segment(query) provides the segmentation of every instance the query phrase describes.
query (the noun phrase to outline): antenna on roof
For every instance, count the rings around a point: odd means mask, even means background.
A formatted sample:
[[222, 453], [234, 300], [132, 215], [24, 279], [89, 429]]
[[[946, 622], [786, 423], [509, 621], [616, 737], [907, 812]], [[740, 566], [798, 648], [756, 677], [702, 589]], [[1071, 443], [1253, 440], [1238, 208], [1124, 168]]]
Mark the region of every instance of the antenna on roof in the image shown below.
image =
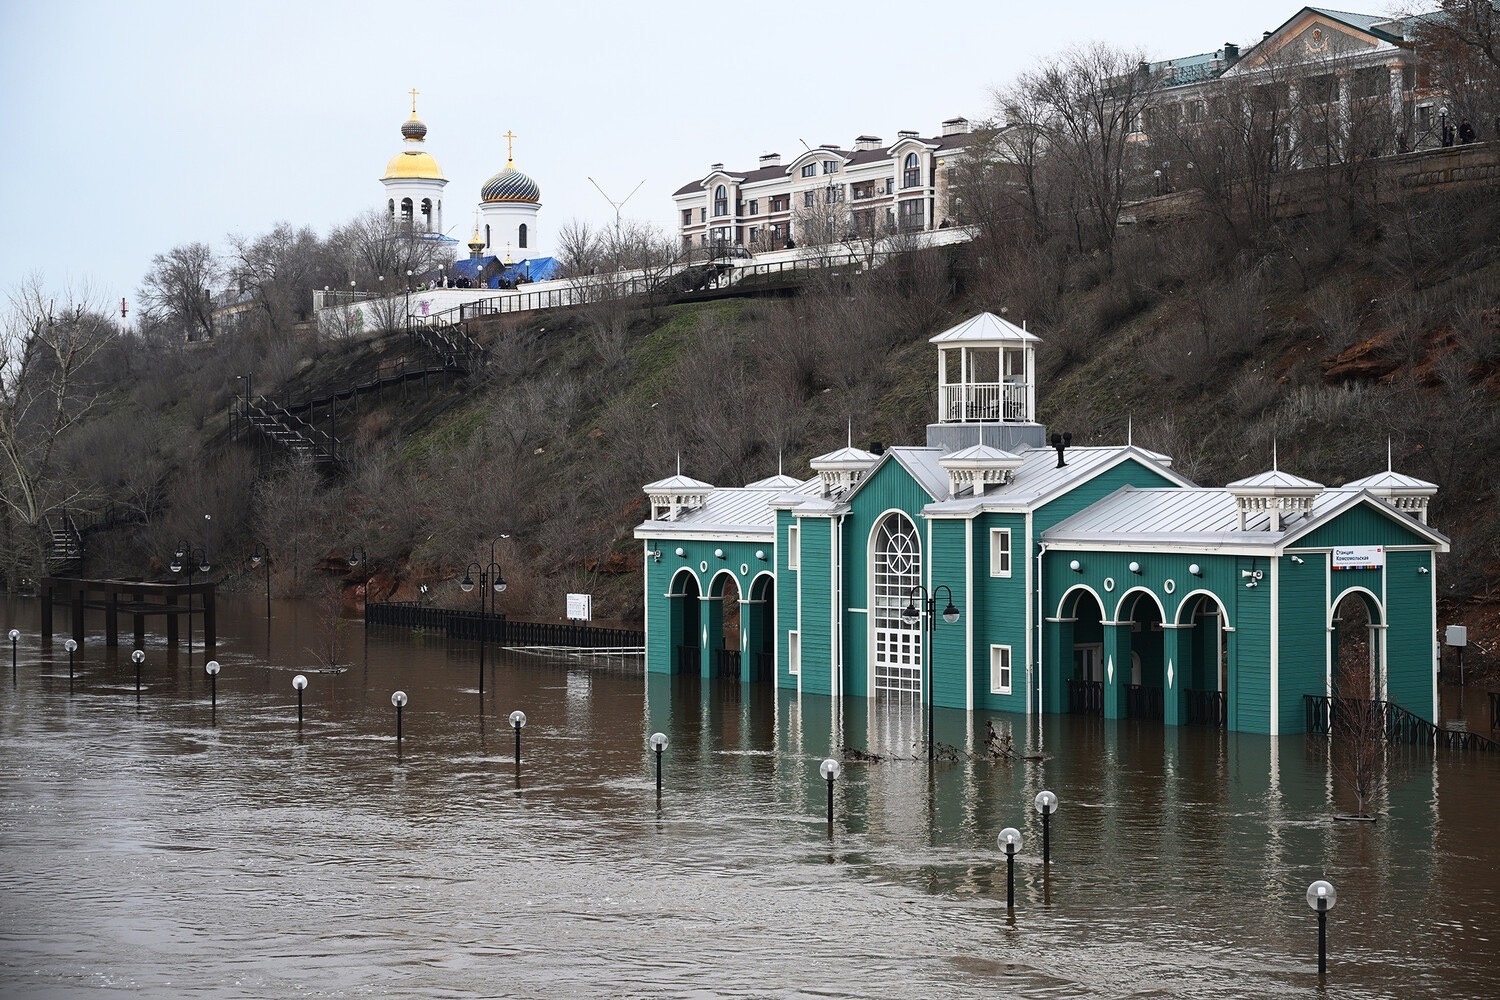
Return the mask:
[[617, 235], [621, 227], [621, 211], [623, 207], [645, 182], [644, 178], [624, 199], [617, 203], [594, 181], [592, 177], [588, 177], [590, 182], [615, 209]]

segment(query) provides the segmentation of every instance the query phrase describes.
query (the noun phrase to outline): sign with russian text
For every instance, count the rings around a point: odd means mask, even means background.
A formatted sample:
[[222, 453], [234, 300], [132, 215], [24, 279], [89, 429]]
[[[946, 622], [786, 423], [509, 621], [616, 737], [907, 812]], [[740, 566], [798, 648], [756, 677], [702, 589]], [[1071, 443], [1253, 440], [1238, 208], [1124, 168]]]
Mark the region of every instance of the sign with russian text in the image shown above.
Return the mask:
[[1384, 546], [1353, 546], [1351, 547], [1335, 547], [1332, 551], [1332, 570], [1375, 570], [1382, 569], [1384, 565]]
[[592, 598], [590, 594], [583, 594], [569, 593], [566, 599], [567, 613], [566, 617], [570, 620], [580, 621], [590, 621], [592, 617]]

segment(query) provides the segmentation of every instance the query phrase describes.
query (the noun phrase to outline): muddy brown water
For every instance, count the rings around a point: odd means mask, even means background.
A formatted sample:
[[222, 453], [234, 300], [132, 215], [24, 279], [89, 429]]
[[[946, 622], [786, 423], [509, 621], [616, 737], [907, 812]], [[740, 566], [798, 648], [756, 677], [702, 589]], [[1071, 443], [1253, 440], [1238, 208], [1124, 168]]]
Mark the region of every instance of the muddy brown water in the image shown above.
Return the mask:
[[[278, 602], [268, 634], [261, 603], [221, 602], [217, 715], [212, 719], [202, 654], [149, 642], [139, 703], [127, 649], [108, 653], [94, 621], [70, 692], [63, 644], [38, 644], [34, 603], [6, 606], [4, 630], [21, 628], [15, 684], [6, 673], [0, 704], [0, 996], [369, 997], [1274, 997], [1318, 994], [1316, 920], [1303, 898], [1309, 882], [1327, 876], [1338, 888], [1325, 993], [1362, 997], [1500, 996], [1499, 756], [1394, 750], [1376, 824], [1334, 822], [1334, 785], [1322, 743], [1076, 718], [992, 718], [1044, 761], [994, 761], [981, 755], [985, 716], [938, 711], [936, 737], [965, 758], [933, 765], [913, 758], [925, 741], [917, 705], [797, 697], [775, 689], [641, 676], [636, 665], [492, 650], [481, 712], [475, 645], [391, 630], [350, 633], [343, 673], [313, 673], [314, 609]], [[836, 831], [829, 840], [819, 762], [843, 742], [884, 759], [849, 763], [835, 787]], [[1010, 824], [1024, 832], [1011, 915], [996, 834]], [[1035, 793], [1057, 792], [1050, 866], [1043, 866]], [[669, 735], [659, 806], [647, 736], [658, 729]], [[506, 715], [527, 712], [519, 777]], [[399, 757], [391, 693], [408, 692]], [[309, 676], [301, 730], [291, 678]]]

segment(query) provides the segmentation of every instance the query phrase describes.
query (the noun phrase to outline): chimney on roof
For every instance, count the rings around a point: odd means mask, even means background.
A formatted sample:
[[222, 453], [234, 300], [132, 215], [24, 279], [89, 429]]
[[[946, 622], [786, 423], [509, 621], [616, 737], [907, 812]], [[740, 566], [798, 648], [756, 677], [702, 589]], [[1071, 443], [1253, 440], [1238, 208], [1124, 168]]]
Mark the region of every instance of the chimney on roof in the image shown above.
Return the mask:
[[819, 149], [830, 150], [837, 151], [839, 147], [833, 143], [823, 143], [825, 144], [820, 144]]
[[781, 167], [781, 158], [778, 152], [762, 154], [759, 158], [759, 167], [764, 168]]
[[1139, 62], [1137, 72], [1142, 77], [1149, 77], [1151, 71], [1150, 62], [1143, 60]]
[[871, 454], [878, 455], [883, 454], [885, 449], [883, 443], [879, 441], [872, 441], [868, 450]]
[[882, 141], [880, 137], [867, 134], [857, 136], [854, 142], [853, 147], [855, 151], [866, 151], [879, 149], [882, 145]]
[[722, 171], [724, 168], [724, 164], [721, 162], [711, 163], [711, 171]]
[[1241, 55], [1237, 44], [1226, 42], [1223, 48], [1223, 58], [1226, 68], [1235, 64]]
[[898, 139], [917, 138], [919, 134], [917, 130], [901, 130], [897, 133]]
[[1262, 38], [1263, 40], [1271, 37], [1272, 33], [1271, 31], [1263, 31], [1263, 34]]
[[966, 118], [962, 117], [955, 117], [942, 122], [941, 133], [943, 137], [962, 134], [967, 134], [970, 130], [970, 124]]

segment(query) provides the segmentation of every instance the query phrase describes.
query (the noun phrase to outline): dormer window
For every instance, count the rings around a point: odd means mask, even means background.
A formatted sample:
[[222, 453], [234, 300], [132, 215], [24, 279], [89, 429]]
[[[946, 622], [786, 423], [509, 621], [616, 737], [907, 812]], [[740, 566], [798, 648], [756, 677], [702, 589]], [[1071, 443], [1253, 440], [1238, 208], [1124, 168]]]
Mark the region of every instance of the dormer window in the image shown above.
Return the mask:
[[801, 169], [801, 176], [805, 178], [816, 176], [817, 168], [817, 163], [807, 163]]
[[917, 154], [913, 152], [907, 155], [904, 162], [902, 188], [918, 187], [921, 183], [921, 175], [920, 160]]
[[825, 160], [822, 165], [824, 174], [833, 174], [838, 172], [839, 166], [839, 161], [835, 160]]

